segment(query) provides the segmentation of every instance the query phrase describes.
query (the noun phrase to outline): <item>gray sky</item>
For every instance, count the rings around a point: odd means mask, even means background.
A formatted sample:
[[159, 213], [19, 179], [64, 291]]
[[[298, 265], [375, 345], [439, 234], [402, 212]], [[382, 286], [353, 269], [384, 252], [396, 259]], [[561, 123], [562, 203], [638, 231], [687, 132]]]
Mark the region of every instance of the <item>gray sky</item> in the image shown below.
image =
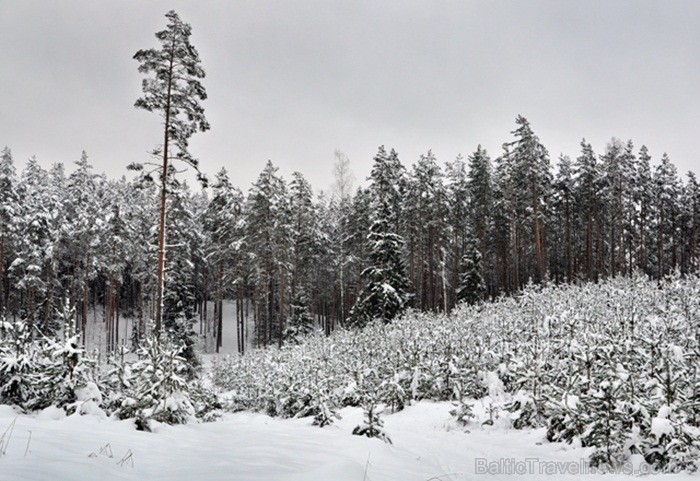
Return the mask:
[[527, 117], [554, 160], [561, 152], [576, 158], [582, 136], [600, 153], [612, 136], [648, 146], [655, 162], [665, 150], [682, 173], [700, 166], [696, 143], [700, 129], [700, 2], [694, 1], [426, 1], [98, 1], [0, 0], [0, 145], [10, 146], [19, 164], [34, 153], [44, 166], [58, 160], [71, 165], [85, 148], [95, 168], [113, 177], [125, 174], [128, 162], [144, 160], [160, 139], [159, 116], [133, 107], [142, 80], [132, 56], [138, 49], [158, 46], [153, 34], [165, 27], [164, 13], [173, 7], [193, 28], [192, 42], [198, 49], [208, 77], [203, 80], [210, 98], [203, 103], [212, 130], [194, 135], [190, 149], [210, 175], [225, 165], [237, 185], [247, 189], [270, 158], [287, 178], [298, 169], [320, 190], [332, 183], [333, 150], [346, 152], [358, 180], [366, 177], [379, 144], [395, 148], [407, 166], [431, 148], [441, 162], [473, 152], [480, 143], [496, 158], [503, 142], [511, 140], [517, 114]]

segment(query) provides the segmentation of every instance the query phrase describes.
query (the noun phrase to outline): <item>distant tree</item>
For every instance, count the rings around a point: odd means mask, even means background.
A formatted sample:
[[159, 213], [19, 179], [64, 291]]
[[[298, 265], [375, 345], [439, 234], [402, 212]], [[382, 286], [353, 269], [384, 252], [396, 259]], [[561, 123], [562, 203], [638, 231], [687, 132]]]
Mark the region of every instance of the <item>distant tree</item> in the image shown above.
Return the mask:
[[303, 288], [301, 288], [296, 293], [291, 303], [291, 313], [288, 320], [284, 335], [286, 341], [291, 342], [296, 342], [304, 336], [306, 336], [313, 332], [315, 325], [313, 316], [310, 310], [309, 301]]
[[698, 266], [698, 249], [700, 230], [700, 184], [697, 179], [696, 175], [692, 172], [688, 172], [681, 205], [682, 211], [682, 219], [684, 243], [684, 257], [683, 272], [693, 272], [697, 270]]
[[494, 161], [493, 190], [493, 247], [496, 259], [494, 267], [498, 272], [497, 277], [501, 292], [510, 293], [517, 289], [520, 276], [517, 248], [519, 241], [517, 225], [515, 190], [513, 182], [511, 157], [508, 144], [504, 144], [504, 153]]
[[14, 246], [16, 242], [17, 210], [18, 205], [17, 186], [17, 179], [11, 150], [6, 146], [0, 155], [0, 317], [6, 313], [10, 289], [6, 285], [7, 273], [10, 264], [14, 259]]
[[647, 147], [643, 145], [640, 149], [634, 175], [634, 188], [633, 197], [637, 210], [635, 225], [638, 232], [638, 245], [636, 251], [636, 263], [639, 268], [648, 273], [649, 263], [649, 256], [653, 249], [651, 244], [652, 236], [650, 230], [652, 222], [653, 182], [651, 166], [651, 159]]
[[668, 156], [664, 153], [660, 163], [656, 167], [653, 178], [654, 182], [654, 201], [653, 205], [655, 217], [656, 243], [656, 274], [659, 279], [676, 267], [677, 261], [677, 221], [678, 207], [677, 200], [680, 190], [676, 167], [671, 162]]
[[291, 299], [296, 298], [296, 294], [299, 289], [309, 292], [311, 284], [314, 249], [316, 242], [316, 224], [318, 217], [313, 201], [313, 193], [311, 185], [300, 172], [294, 172], [289, 187], [289, 206], [291, 217], [292, 250], [291, 255]]
[[352, 192], [354, 177], [350, 168], [350, 160], [342, 151], [335, 150], [334, 176], [335, 180], [332, 189], [332, 193], [334, 204], [337, 210], [337, 215], [332, 220], [335, 235], [333, 241], [337, 256], [336, 262], [338, 273], [339, 297], [339, 315], [342, 323], [346, 319], [347, 270], [349, 261], [348, 256], [348, 227], [352, 198]]
[[346, 294], [348, 300], [351, 306], [354, 305], [362, 290], [362, 281], [361, 274], [368, 265], [368, 259], [367, 238], [371, 225], [367, 222], [371, 217], [371, 199], [369, 189], [360, 187], [356, 191], [348, 214], [347, 241], [348, 246], [347, 273], [348, 290]]
[[216, 180], [213, 186], [213, 195], [207, 206], [203, 224], [204, 230], [208, 236], [206, 248], [207, 258], [212, 267], [214, 281], [215, 301], [215, 322], [216, 352], [222, 347], [223, 315], [223, 302], [225, 297], [233, 294], [232, 288], [238, 287], [242, 281], [239, 276], [240, 272], [240, 260], [242, 232], [239, 224], [243, 215], [243, 195], [239, 189], [232, 186], [226, 169], [221, 169], [216, 176]]
[[445, 168], [447, 207], [447, 228], [449, 232], [449, 240], [450, 252], [449, 256], [450, 264], [449, 299], [448, 307], [452, 308], [457, 302], [457, 294], [461, 264], [467, 242], [469, 218], [470, 211], [469, 206], [469, 182], [465, 160], [460, 155], [453, 161], [447, 163]]
[[[136, 101], [135, 106], [146, 110], [159, 112], [163, 118], [164, 138], [162, 147], [156, 149], [153, 154], [162, 158], [162, 165], [160, 169], [160, 204], [156, 322], [155, 329], [157, 337], [162, 329], [163, 315], [166, 213], [166, 194], [168, 187], [168, 179], [175, 171], [169, 162], [174, 159], [180, 160], [197, 170], [199, 180], [206, 185], [206, 178], [200, 173], [198, 160], [191, 156], [188, 150], [189, 137], [198, 131], [205, 131], [210, 128], [199, 101], [207, 98], [206, 92], [199, 80], [205, 77], [197, 50], [190, 44], [191, 26], [181, 21], [177, 13], [171, 10], [165, 15], [169, 22], [165, 30], [156, 33], [156, 37], [162, 45], [159, 49], [138, 50], [133, 58], [140, 63], [138, 71], [149, 76], [142, 81], [143, 96]], [[133, 170], [143, 170], [143, 165], [131, 164]], [[172, 155], [170, 149], [172, 143], [177, 150], [176, 155]], [[145, 175], [150, 178], [152, 171]]]
[[596, 191], [598, 175], [596, 157], [591, 145], [583, 139], [581, 143], [582, 152], [573, 165], [574, 187], [576, 204], [578, 208], [579, 222], [580, 229], [585, 233], [584, 254], [585, 280], [591, 280], [595, 279], [594, 258], [594, 235], [595, 220], [598, 214]]
[[482, 273], [482, 258], [480, 250], [472, 244], [469, 247], [463, 259], [463, 272], [458, 292], [458, 299], [470, 305], [473, 305], [483, 301], [486, 289]]
[[553, 201], [556, 212], [557, 220], [554, 227], [557, 231], [559, 239], [563, 240], [563, 254], [560, 248], [557, 254], [558, 261], [556, 267], [557, 275], [554, 277], [559, 281], [565, 278], [567, 282], [572, 282], [574, 273], [573, 242], [573, 218], [574, 200], [573, 196], [574, 190], [572, 163], [568, 156], [562, 155], [559, 160], [558, 169], [554, 183], [554, 197]]
[[415, 305], [421, 309], [446, 310], [444, 247], [447, 243], [446, 234], [446, 219], [447, 215], [446, 196], [442, 172], [432, 152], [428, 151], [427, 155], [421, 155], [418, 161], [413, 167], [406, 181], [406, 192], [403, 209], [405, 229], [408, 242], [409, 266], [409, 277], [415, 297]]
[[385, 149], [380, 146], [370, 177], [372, 183], [370, 187], [371, 208], [374, 218], [368, 237], [369, 265], [362, 273], [364, 288], [351, 312], [351, 324], [361, 326], [374, 319], [388, 322], [402, 313], [409, 299], [408, 286], [403, 258], [404, 240], [396, 231], [400, 217], [401, 193], [399, 189], [403, 184], [403, 169], [394, 150], [387, 157]]
[[491, 159], [486, 151], [479, 145], [474, 153], [468, 159], [468, 177], [470, 222], [474, 237], [477, 242], [477, 247], [481, 255], [480, 270], [479, 275], [483, 277], [485, 266], [488, 262], [488, 242], [491, 231], [491, 222], [493, 195]]
[[[534, 133], [527, 119], [519, 115], [515, 120], [518, 127], [513, 133], [516, 138], [511, 144], [513, 184], [517, 186], [516, 192], [518, 216], [523, 227], [530, 223], [533, 230], [523, 229], [523, 242], [528, 237], [532, 240], [531, 244], [522, 246], [526, 252], [534, 254], [535, 266], [533, 277], [539, 281], [546, 279], [548, 275], [547, 242], [547, 226], [551, 192], [552, 176], [548, 152]], [[529, 272], [529, 266], [525, 266], [525, 271]]]
[[50, 223], [51, 208], [48, 172], [40, 166], [36, 158], [32, 156], [27, 163], [21, 175], [21, 187], [18, 193], [22, 200], [17, 224], [18, 234], [17, 256], [10, 265], [9, 273], [15, 286], [14, 300], [20, 308], [20, 312], [26, 320], [29, 330], [35, 329], [40, 318], [40, 307], [46, 299], [47, 285], [42, 274], [48, 261], [48, 254], [53, 248], [51, 241], [52, 230]]
[[98, 224], [97, 220], [100, 216], [102, 207], [98, 199], [98, 176], [92, 171], [92, 167], [89, 163], [87, 154], [83, 151], [80, 159], [76, 163], [76, 170], [68, 177], [65, 203], [66, 221], [63, 227], [64, 263], [72, 274], [66, 278], [73, 287], [73, 294], [76, 299], [75, 305], [79, 306], [78, 311], [80, 321], [79, 329], [83, 337], [83, 345], [86, 341], [86, 331], [91, 289], [91, 282], [97, 275], [97, 264]]
[[164, 293], [163, 304], [163, 330], [181, 350], [180, 354], [188, 363], [189, 374], [193, 374], [200, 362], [195, 352], [196, 334], [194, 326], [196, 321], [195, 312], [195, 284], [196, 266], [201, 265], [203, 256], [201, 250], [202, 229], [193, 204], [193, 197], [185, 183], [177, 189], [173, 189], [169, 200], [171, 244], [170, 266], [166, 273], [166, 280], [170, 288]]
[[408, 285], [402, 255], [404, 245], [401, 236], [388, 231], [388, 223], [383, 219], [378, 219], [371, 227], [369, 236], [370, 266], [363, 271], [362, 276], [366, 283], [364, 291], [351, 311], [352, 325], [362, 326], [375, 319], [388, 322], [400, 315], [403, 311], [409, 298], [407, 291]]
[[257, 344], [262, 345], [274, 342], [282, 343], [287, 312], [287, 294], [290, 251], [292, 240], [292, 231], [287, 184], [278, 173], [278, 169], [269, 161], [248, 193], [247, 206], [246, 242], [252, 270], [252, 277], [257, 315], [256, 320]]

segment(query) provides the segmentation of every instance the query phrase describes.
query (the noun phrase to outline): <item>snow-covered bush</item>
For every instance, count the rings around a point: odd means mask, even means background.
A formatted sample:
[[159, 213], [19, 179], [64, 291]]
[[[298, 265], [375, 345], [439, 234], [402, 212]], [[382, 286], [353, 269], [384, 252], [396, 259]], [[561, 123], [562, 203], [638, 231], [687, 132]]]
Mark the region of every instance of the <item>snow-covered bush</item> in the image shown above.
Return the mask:
[[37, 410], [52, 406], [63, 408], [70, 414], [87, 402], [98, 406], [101, 402], [101, 395], [95, 381], [97, 363], [95, 357], [87, 355], [78, 345], [78, 337], [75, 332], [74, 311], [67, 304], [62, 311], [58, 313], [56, 323], [63, 321], [62, 335], [51, 339], [34, 335], [26, 322], [21, 320], [11, 323], [1, 322], [2, 338], [0, 342], [0, 403], [15, 405], [27, 410]]
[[80, 403], [89, 402], [97, 407], [102, 403], [102, 397], [96, 381], [97, 361], [95, 357], [86, 354], [84, 350], [78, 346], [78, 335], [68, 335], [63, 341], [47, 340], [41, 344], [43, 351], [30, 378], [34, 389], [34, 398], [28, 405], [29, 409], [40, 410], [52, 405], [63, 408], [70, 414], [80, 407]]
[[700, 465], [700, 432], [687, 424], [681, 416], [676, 413], [673, 407], [664, 404], [658, 411], [656, 416], [652, 418], [646, 445], [644, 451], [646, 461], [650, 464], [658, 467], [667, 472], [676, 472], [684, 470], [696, 471]]
[[[319, 379], [323, 380], [323, 391], [338, 406], [367, 406], [366, 373], [375, 376], [376, 402], [396, 409], [420, 399], [466, 402], [466, 398], [480, 399], [486, 396], [492, 413], [507, 413], [514, 427], [547, 426], [549, 440], [580, 444], [593, 449], [592, 463], [601, 467], [615, 467], [639, 455], [655, 467], [669, 471], [693, 468], [692, 457], [697, 450], [700, 418], [700, 278], [673, 276], [661, 283], [636, 275], [628, 278], [619, 277], [594, 284], [530, 287], [517, 296], [471, 306], [463, 304], [449, 314], [429, 314], [410, 311], [390, 324], [370, 323], [363, 329], [335, 331], [330, 337], [310, 336], [296, 345], [250, 351], [244, 356], [226, 358], [214, 366], [213, 383], [226, 392], [227, 408], [264, 410], [279, 416], [315, 416], [319, 411]], [[652, 422], [663, 405], [671, 406], [671, 432], [659, 439], [652, 433]]]
[[194, 408], [195, 417], [205, 422], [211, 422], [219, 419], [223, 412], [223, 405], [216, 391], [206, 386], [198, 379], [190, 388], [189, 393], [191, 402]]
[[209, 421], [219, 418], [222, 408], [218, 394], [197, 380], [190, 379], [187, 364], [181, 355], [182, 349], [171, 344], [167, 339], [163, 341], [147, 339], [137, 353], [138, 359], [127, 359], [127, 350], [122, 346], [101, 365], [97, 353], [86, 353], [80, 346], [79, 336], [76, 332], [73, 309], [67, 305], [56, 316], [56, 323], [63, 322], [63, 327], [54, 339], [33, 334], [24, 321], [0, 322], [0, 404], [11, 404], [26, 410], [40, 410], [50, 406], [62, 408], [68, 413], [107, 415], [113, 413], [121, 419], [134, 418], [139, 429], [149, 429], [151, 420], [172, 424], [182, 423], [195, 419]]

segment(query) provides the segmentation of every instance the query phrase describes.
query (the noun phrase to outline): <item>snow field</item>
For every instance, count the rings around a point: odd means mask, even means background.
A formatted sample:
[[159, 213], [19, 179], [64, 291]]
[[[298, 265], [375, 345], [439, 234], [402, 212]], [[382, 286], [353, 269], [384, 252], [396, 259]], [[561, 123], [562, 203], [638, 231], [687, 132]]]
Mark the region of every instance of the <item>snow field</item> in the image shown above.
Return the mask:
[[[502, 417], [492, 426], [470, 425], [466, 433], [450, 420], [451, 403], [419, 402], [398, 413], [385, 416], [386, 428], [393, 440], [393, 446], [374, 439], [350, 435], [352, 428], [361, 422], [362, 412], [359, 408], [343, 408], [342, 420], [322, 429], [312, 426], [309, 418], [278, 420], [262, 414], [248, 413], [227, 414], [221, 422], [173, 426], [161, 425], [152, 433], [135, 431], [132, 421], [117, 421], [96, 416], [65, 416], [61, 410], [49, 408], [33, 416], [19, 415], [8, 406], [0, 406], [0, 428], [2, 433], [15, 420], [14, 428], [0, 460], [0, 480], [7, 481], [141, 480], [165, 481], [218, 480], [255, 481], [426, 481], [430, 480], [463, 481], [479, 479], [498, 480], [592, 480], [619, 481], [632, 479], [628, 474], [547, 474], [546, 469], [556, 463], [563, 469], [575, 469], [586, 456], [585, 449], [557, 443], [545, 443], [543, 429], [517, 431], [507, 428], [508, 420]], [[479, 474], [476, 470], [477, 457], [494, 464], [500, 461], [504, 471], [529, 462], [531, 467], [524, 473]], [[698, 479], [693, 475], [685, 473], [678, 475], [654, 475], [644, 478], [680, 481]], [[486, 416], [484, 403], [476, 401], [475, 411], [481, 420]], [[123, 458], [132, 452], [131, 460]]]

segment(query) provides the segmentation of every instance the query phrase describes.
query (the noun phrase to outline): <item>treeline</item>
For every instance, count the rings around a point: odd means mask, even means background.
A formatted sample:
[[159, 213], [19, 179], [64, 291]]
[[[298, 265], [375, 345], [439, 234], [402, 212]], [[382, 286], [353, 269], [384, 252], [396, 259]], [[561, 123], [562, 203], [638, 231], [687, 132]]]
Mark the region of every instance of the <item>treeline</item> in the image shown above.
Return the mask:
[[[700, 218], [700, 187], [692, 171], [682, 180], [666, 154], [654, 166], [646, 148], [613, 139], [600, 155], [584, 140], [577, 158], [561, 157], [554, 170], [548, 153], [525, 118], [518, 116], [513, 137], [494, 160], [480, 147], [471, 155], [441, 165], [430, 151], [408, 168], [401, 163], [395, 150], [378, 149], [367, 187], [353, 188], [347, 158], [337, 153], [335, 185], [330, 194], [316, 194], [300, 172], [286, 182], [270, 161], [247, 193], [234, 186], [226, 171], [222, 169], [204, 192], [194, 191], [171, 177], [168, 210], [164, 326], [188, 339], [198, 331], [217, 348], [222, 344], [223, 301], [235, 301], [240, 352], [249, 344], [281, 343], [319, 323], [328, 334], [343, 323], [363, 324], [370, 318], [392, 318], [408, 306], [425, 311], [450, 311], [471, 290], [479, 299], [520, 291], [528, 283], [594, 281], [639, 270], [656, 279], [678, 269], [682, 273], [697, 271]], [[109, 349], [118, 344], [119, 322], [125, 315], [136, 319], [130, 341], [142, 341], [154, 316], [157, 246], [158, 190], [143, 178], [112, 180], [94, 173], [84, 153], [69, 176], [60, 163], [46, 170], [33, 158], [18, 175], [9, 149], [4, 149], [0, 163], [0, 313], [9, 318], [24, 318], [34, 328], [48, 336], [57, 329], [52, 320], [65, 297], [76, 309], [79, 329], [86, 331], [89, 311], [102, 311], [107, 325]]]

